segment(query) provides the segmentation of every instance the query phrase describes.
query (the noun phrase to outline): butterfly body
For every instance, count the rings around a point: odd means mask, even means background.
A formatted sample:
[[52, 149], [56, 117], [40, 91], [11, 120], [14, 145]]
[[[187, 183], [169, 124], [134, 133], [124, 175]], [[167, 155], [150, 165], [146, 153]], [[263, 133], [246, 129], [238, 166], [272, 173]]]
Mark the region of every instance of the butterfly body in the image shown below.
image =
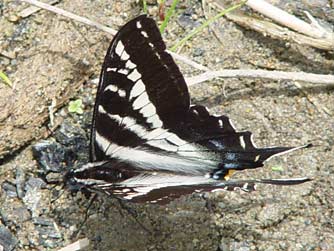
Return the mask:
[[262, 167], [264, 161], [275, 155], [303, 147], [283, 147], [257, 148], [252, 141], [250, 132], [237, 132], [227, 116], [212, 116], [204, 106], [190, 105], [190, 99], [186, 83], [179, 69], [169, 54], [154, 21], [146, 16], [139, 16], [123, 26], [114, 38], [107, 52], [102, 68], [95, 106], [91, 133], [90, 156], [90, 163], [69, 172], [65, 178], [68, 183], [91, 190], [117, 196], [133, 202], [148, 202], [164, 204], [173, 199], [188, 193], [221, 190], [231, 190], [238, 188], [250, 191], [255, 189], [255, 183], [288, 184], [298, 184], [308, 180], [307, 178], [284, 180], [268, 180], [226, 181], [231, 171]]

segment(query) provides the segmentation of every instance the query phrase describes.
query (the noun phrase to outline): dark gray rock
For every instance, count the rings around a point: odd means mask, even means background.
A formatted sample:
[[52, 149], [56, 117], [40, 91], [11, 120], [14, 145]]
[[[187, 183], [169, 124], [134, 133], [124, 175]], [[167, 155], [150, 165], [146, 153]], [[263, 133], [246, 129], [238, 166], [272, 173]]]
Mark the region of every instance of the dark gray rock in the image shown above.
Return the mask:
[[16, 246], [17, 240], [8, 229], [2, 226], [0, 226], [0, 249], [1, 251], [1, 247], [4, 251], [9, 251], [14, 250], [15, 246]]

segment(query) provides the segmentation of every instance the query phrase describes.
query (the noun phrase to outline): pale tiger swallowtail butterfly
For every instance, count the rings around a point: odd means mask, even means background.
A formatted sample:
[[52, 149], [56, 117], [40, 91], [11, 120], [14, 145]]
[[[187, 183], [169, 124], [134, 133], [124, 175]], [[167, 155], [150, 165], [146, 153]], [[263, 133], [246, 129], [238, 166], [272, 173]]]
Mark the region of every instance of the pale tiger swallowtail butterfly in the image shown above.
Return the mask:
[[90, 162], [77, 169], [70, 170], [65, 176], [66, 183], [79, 189], [84, 188], [90, 191], [100, 192], [133, 202], [146, 202], [165, 204], [178, 197], [195, 192], [203, 192], [240, 189], [247, 191], [255, 190], [255, 183], [265, 183], [279, 185], [290, 185], [299, 184], [311, 179], [306, 178], [237, 180], [227, 180], [232, 171], [262, 167], [264, 162], [273, 156], [306, 147], [278, 147], [256, 148], [248, 131], [237, 132], [227, 116], [212, 116], [204, 106], [191, 105], [187, 85], [178, 67], [168, 52], [154, 20], [142, 15], [125, 24], [114, 37], [105, 57], [98, 87], [91, 130], [90, 155]]

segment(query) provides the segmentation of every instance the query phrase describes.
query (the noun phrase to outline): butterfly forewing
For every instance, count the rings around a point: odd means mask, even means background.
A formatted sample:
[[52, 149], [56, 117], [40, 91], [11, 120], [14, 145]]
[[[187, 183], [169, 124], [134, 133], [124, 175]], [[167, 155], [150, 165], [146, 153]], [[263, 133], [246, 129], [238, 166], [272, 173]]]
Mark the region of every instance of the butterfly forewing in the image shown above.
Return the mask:
[[102, 137], [107, 140], [114, 143], [108, 150], [122, 146], [129, 146], [133, 147], [142, 144], [148, 139], [160, 136], [164, 131], [156, 131], [152, 133], [154, 129], [162, 127], [166, 129], [177, 126], [189, 109], [189, 97], [188, 90], [183, 77], [170, 55], [165, 50], [165, 45], [157, 28], [154, 21], [144, 16], [140, 16], [123, 26], [113, 40], [108, 50], [103, 64], [94, 112], [93, 127], [91, 138], [91, 161], [103, 160], [105, 153], [105, 149], [101, 149], [97, 141]]

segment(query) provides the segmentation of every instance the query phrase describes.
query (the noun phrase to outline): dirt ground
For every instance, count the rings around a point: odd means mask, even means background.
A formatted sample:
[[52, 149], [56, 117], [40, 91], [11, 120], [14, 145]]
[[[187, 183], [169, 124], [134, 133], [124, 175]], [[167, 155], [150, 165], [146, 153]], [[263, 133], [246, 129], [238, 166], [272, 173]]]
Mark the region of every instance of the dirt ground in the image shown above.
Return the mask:
[[[84, 250], [212, 250], [216, 251], [281, 250], [301, 251], [310, 250], [334, 250], [334, 181], [331, 175], [334, 175], [334, 86], [256, 79], [218, 79], [190, 87], [192, 102], [207, 105], [212, 113], [229, 115], [238, 130], [249, 130], [253, 132], [255, 143], [259, 146], [285, 145], [290, 146], [312, 143], [314, 147], [271, 159], [263, 169], [234, 174], [233, 178], [301, 177], [306, 176], [314, 178], [312, 182], [292, 187], [278, 187], [261, 185], [255, 193], [233, 192], [208, 194], [203, 197], [194, 195], [183, 197], [163, 207], [151, 205], [127, 204], [138, 217], [134, 217], [126, 210], [122, 210], [116, 201], [102, 196], [90, 206], [88, 212], [89, 199], [80, 193], [72, 195], [64, 188], [47, 185], [38, 178], [39, 168], [32, 154], [32, 146], [44, 139], [54, 142], [60, 138], [66, 125], [71, 128], [70, 133], [87, 143], [77, 155], [87, 159], [88, 132], [94, 101], [96, 84], [103, 58], [112, 36], [101, 31], [53, 14], [47, 11], [40, 11], [25, 18], [19, 16], [20, 11], [29, 6], [18, 1], [3, 0], [0, 4], [0, 70], [5, 72], [14, 83], [13, 89], [0, 82], [0, 243], [6, 250], [57, 250], [81, 238], [88, 238], [91, 244]], [[334, 74], [334, 54], [291, 43], [279, 41], [245, 29], [225, 19], [220, 19], [217, 23], [202, 32], [184, 46], [179, 53], [188, 57], [212, 69], [259, 69]], [[142, 7], [135, 1], [74, 1], [64, 0], [57, 3], [58, 7], [99, 22], [116, 29], [130, 19], [142, 13]], [[176, 13], [163, 35], [168, 47], [174, 45], [178, 39], [205, 20], [202, 2], [186, 0], [180, 2]], [[70, 99], [82, 98], [84, 105], [84, 115], [68, 114], [67, 106]], [[200, 72], [178, 61], [183, 74], [193, 76]], [[154, 3], [148, 6], [149, 13], [158, 21], [158, 6]], [[54, 125], [50, 124], [50, 107], [54, 111]], [[298, 11], [309, 8], [300, 3]], [[84, 221], [87, 211], [90, 217]], [[333, 27], [334, 21], [328, 20]]]

